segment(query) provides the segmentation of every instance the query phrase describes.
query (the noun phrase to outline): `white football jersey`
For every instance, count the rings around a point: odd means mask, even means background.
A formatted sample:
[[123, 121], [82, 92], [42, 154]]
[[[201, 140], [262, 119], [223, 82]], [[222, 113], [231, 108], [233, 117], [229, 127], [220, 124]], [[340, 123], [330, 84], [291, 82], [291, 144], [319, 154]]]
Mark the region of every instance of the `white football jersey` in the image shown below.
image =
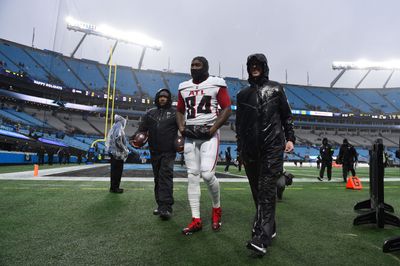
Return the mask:
[[219, 105], [218, 103], [217, 96], [221, 87], [227, 87], [225, 80], [219, 77], [209, 76], [206, 80], [199, 84], [196, 84], [191, 80], [183, 82], [179, 85], [179, 92], [184, 102], [185, 106], [185, 111], [186, 125], [213, 125], [217, 118]]

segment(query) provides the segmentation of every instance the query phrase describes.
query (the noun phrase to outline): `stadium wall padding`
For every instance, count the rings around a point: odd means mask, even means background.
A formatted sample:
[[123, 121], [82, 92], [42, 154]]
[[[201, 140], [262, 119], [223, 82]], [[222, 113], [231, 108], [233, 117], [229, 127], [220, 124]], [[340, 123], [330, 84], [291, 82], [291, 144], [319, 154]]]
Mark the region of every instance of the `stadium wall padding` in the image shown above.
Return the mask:
[[[31, 164], [38, 163], [38, 156], [34, 153], [12, 152], [4, 151], [0, 151], [0, 165], [11, 164]], [[71, 156], [70, 159], [70, 163], [77, 163], [77, 157], [75, 156]], [[54, 154], [53, 164], [58, 164], [58, 156]], [[44, 163], [48, 164], [48, 157], [46, 153], [44, 160]], [[87, 160], [83, 160], [84, 163]]]

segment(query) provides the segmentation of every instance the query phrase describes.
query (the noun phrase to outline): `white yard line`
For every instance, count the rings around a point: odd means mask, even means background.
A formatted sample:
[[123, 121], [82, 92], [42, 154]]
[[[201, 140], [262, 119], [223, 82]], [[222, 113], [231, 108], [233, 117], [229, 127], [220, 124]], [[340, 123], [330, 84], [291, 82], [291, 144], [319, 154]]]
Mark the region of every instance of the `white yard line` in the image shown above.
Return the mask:
[[[0, 174], [0, 180], [25, 180], [48, 181], [100, 181], [104, 182], [110, 180], [109, 177], [72, 177], [67, 175], [65, 176], [48, 176], [53, 174], [67, 173], [72, 171], [90, 169], [101, 167], [108, 165], [109, 164], [95, 164], [91, 165], [83, 165], [51, 169], [39, 170], [39, 175], [36, 177], [33, 176], [33, 170], [28, 171]], [[224, 174], [233, 178], [219, 178], [219, 182], [232, 183], [247, 183], [248, 181], [246, 177], [240, 175], [230, 174]], [[151, 177], [123, 177], [121, 181], [134, 182], [153, 182], [155, 178]], [[316, 178], [294, 178], [294, 182], [303, 183], [321, 183], [329, 181], [325, 180], [321, 182]], [[174, 182], [187, 182], [187, 178], [174, 178]], [[400, 181], [400, 178], [387, 178], [384, 182]], [[329, 182], [342, 183], [342, 178], [332, 178], [332, 181]], [[362, 182], [369, 182], [369, 178], [360, 178]], [[312, 174], [310, 177], [314, 177]]]

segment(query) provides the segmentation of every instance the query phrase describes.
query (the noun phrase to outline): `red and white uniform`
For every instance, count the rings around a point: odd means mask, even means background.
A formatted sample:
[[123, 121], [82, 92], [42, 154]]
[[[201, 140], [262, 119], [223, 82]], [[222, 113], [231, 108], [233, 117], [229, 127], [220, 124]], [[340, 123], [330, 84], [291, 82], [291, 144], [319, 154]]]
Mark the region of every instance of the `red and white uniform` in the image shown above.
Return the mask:
[[218, 114], [218, 108], [224, 109], [231, 104], [225, 80], [221, 78], [210, 76], [208, 79], [199, 84], [195, 84], [192, 80], [186, 81], [179, 85], [178, 101], [177, 110], [185, 114], [186, 120], [186, 125], [207, 125], [212, 126], [217, 118]]
[[[220, 194], [219, 183], [215, 175], [215, 168], [217, 160], [219, 147], [219, 129], [209, 140], [187, 139], [186, 137], [184, 149], [185, 163], [187, 167], [188, 177], [188, 196], [189, 202], [192, 212], [192, 217], [196, 218], [200, 218], [200, 177], [202, 177], [209, 189], [213, 204], [213, 208], [220, 208]], [[185, 115], [185, 119], [186, 125], [205, 125], [212, 126], [215, 122], [217, 118], [219, 108], [224, 109], [231, 106], [230, 99], [225, 81], [221, 78], [211, 76], [200, 84], [196, 84], [191, 80], [184, 82], [179, 85], [178, 101], [177, 110]]]

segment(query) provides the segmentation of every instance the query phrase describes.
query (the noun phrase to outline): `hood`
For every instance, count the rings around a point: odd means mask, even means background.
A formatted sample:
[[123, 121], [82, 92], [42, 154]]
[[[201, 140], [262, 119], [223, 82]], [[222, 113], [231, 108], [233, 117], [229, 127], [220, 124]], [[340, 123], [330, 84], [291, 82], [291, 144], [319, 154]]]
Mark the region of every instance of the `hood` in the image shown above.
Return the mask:
[[200, 83], [207, 79], [209, 76], [209, 66], [208, 62], [206, 58], [202, 56], [198, 56], [194, 58], [193, 57], [192, 62], [195, 60], [200, 60], [198, 61], [202, 62], [203, 66], [201, 69], [191, 69], [191, 75], [194, 83]]
[[121, 123], [123, 129], [124, 128], [126, 127], [127, 120], [121, 116], [117, 114], [115, 114], [114, 117], [114, 121], [115, 125], [117, 123]]
[[327, 138], [323, 138], [322, 143], [323, 145], [327, 145], [328, 143], [328, 139]]
[[[171, 93], [168, 89], [164, 88], [160, 88], [162, 89], [159, 89], [155, 96], [154, 101], [156, 106], [159, 108], [167, 108], [171, 107], [172, 102]], [[158, 99], [159, 99], [161, 92], [167, 92], [168, 94], [167, 98], [168, 98], [167, 104], [163, 107], [160, 106], [159, 103]]]
[[[247, 57], [247, 71], [249, 76], [248, 80], [251, 85], [261, 85], [269, 80], [269, 71], [268, 62], [266, 56], [263, 54], [253, 54]], [[262, 65], [262, 73], [260, 77], [256, 78], [252, 77], [250, 73], [250, 67], [254, 62], [259, 63]]]

